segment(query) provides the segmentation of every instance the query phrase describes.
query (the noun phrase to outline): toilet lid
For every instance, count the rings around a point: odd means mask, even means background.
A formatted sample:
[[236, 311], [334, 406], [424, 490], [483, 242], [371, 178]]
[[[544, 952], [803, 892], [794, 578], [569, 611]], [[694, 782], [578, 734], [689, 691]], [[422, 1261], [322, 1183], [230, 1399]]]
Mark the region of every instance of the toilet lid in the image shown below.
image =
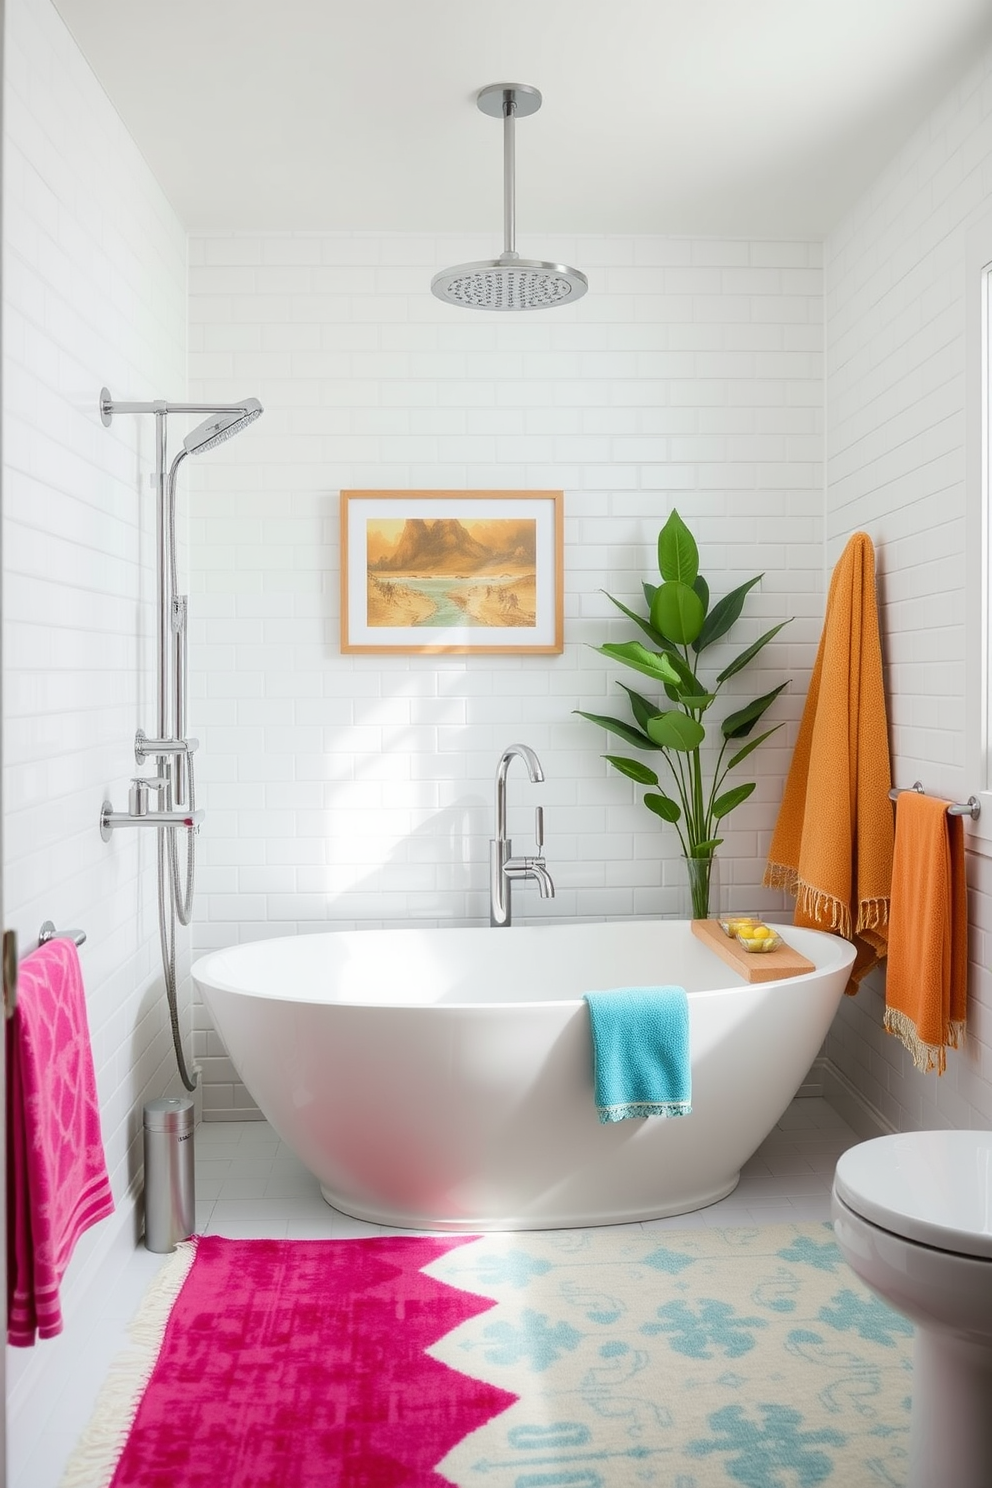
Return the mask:
[[834, 1183], [836, 1193], [847, 1206], [868, 1221], [897, 1234], [938, 1249], [992, 1259], [992, 1131], [960, 1131], [954, 1130], [894, 1134], [862, 1143], [846, 1151], [838, 1161]]

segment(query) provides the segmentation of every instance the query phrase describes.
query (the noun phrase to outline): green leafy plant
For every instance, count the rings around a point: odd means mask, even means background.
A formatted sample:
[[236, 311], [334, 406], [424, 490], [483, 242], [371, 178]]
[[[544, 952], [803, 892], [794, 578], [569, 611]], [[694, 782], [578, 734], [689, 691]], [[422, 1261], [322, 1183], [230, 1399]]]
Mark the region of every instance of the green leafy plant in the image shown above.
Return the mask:
[[699, 572], [698, 544], [674, 508], [657, 538], [660, 585], [643, 584], [647, 614], [638, 614], [611, 595], [607, 596], [647, 636], [651, 649], [639, 640], [597, 646], [599, 653], [651, 679], [673, 705], [665, 708], [623, 683], [633, 722], [580, 710], [573, 710], [641, 751], [663, 754], [674, 782], [675, 797], [664, 792], [655, 769], [637, 759], [610, 754], [604, 756], [617, 771], [647, 789], [643, 798], [648, 810], [676, 827], [690, 870], [690, 879], [694, 917], [705, 917], [708, 909], [710, 864], [721, 841], [719, 824], [756, 789], [754, 781], [725, 787], [728, 775], [782, 725], [776, 725], [752, 739], [753, 728], [787, 685], [787, 681], [723, 718], [719, 726], [720, 746], [709, 780], [704, 780], [703, 746], [708, 736], [704, 719], [726, 683], [744, 669], [790, 621], [776, 624], [725, 665], [708, 687], [695, 670], [701, 653], [728, 633], [742, 613], [746, 596], [764, 575], [755, 576], [710, 607], [709, 585]]

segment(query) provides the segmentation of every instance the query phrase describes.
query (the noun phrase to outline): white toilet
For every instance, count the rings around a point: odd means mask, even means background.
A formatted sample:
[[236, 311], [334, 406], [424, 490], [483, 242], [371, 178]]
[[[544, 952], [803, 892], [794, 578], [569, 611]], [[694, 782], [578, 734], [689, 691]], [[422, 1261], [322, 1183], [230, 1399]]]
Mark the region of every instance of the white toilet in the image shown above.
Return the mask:
[[908, 1488], [992, 1488], [992, 1131], [931, 1131], [890, 1135], [862, 1143], [843, 1154], [836, 1168], [832, 1204], [835, 1237], [846, 1260], [862, 1281], [915, 1325]]

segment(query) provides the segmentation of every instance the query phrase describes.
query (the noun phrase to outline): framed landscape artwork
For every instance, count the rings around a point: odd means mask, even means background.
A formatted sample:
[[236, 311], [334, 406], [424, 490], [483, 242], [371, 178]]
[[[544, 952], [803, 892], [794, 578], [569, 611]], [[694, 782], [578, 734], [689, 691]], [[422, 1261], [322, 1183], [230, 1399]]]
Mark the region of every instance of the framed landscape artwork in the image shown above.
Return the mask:
[[341, 650], [346, 653], [560, 653], [563, 648], [562, 556], [563, 552], [563, 493], [559, 491], [341, 491]]

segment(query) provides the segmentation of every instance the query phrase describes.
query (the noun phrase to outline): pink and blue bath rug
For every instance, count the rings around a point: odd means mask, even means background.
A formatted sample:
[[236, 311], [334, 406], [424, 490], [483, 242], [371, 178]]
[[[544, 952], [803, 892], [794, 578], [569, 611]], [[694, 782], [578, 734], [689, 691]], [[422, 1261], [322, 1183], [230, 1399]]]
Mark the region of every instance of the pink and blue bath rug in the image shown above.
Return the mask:
[[811, 1223], [734, 1229], [544, 1231], [467, 1237], [411, 1235], [340, 1241], [197, 1240], [170, 1258], [134, 1324], [134, 1347], [112, 1370], [96, 1415], [66, 1471], [62, 1488], [437, 1488], [885, 1488], [906, 1482], [911, 1376], [911, 1328], [858, 1282], [839, 1255], [829, 1225]]

